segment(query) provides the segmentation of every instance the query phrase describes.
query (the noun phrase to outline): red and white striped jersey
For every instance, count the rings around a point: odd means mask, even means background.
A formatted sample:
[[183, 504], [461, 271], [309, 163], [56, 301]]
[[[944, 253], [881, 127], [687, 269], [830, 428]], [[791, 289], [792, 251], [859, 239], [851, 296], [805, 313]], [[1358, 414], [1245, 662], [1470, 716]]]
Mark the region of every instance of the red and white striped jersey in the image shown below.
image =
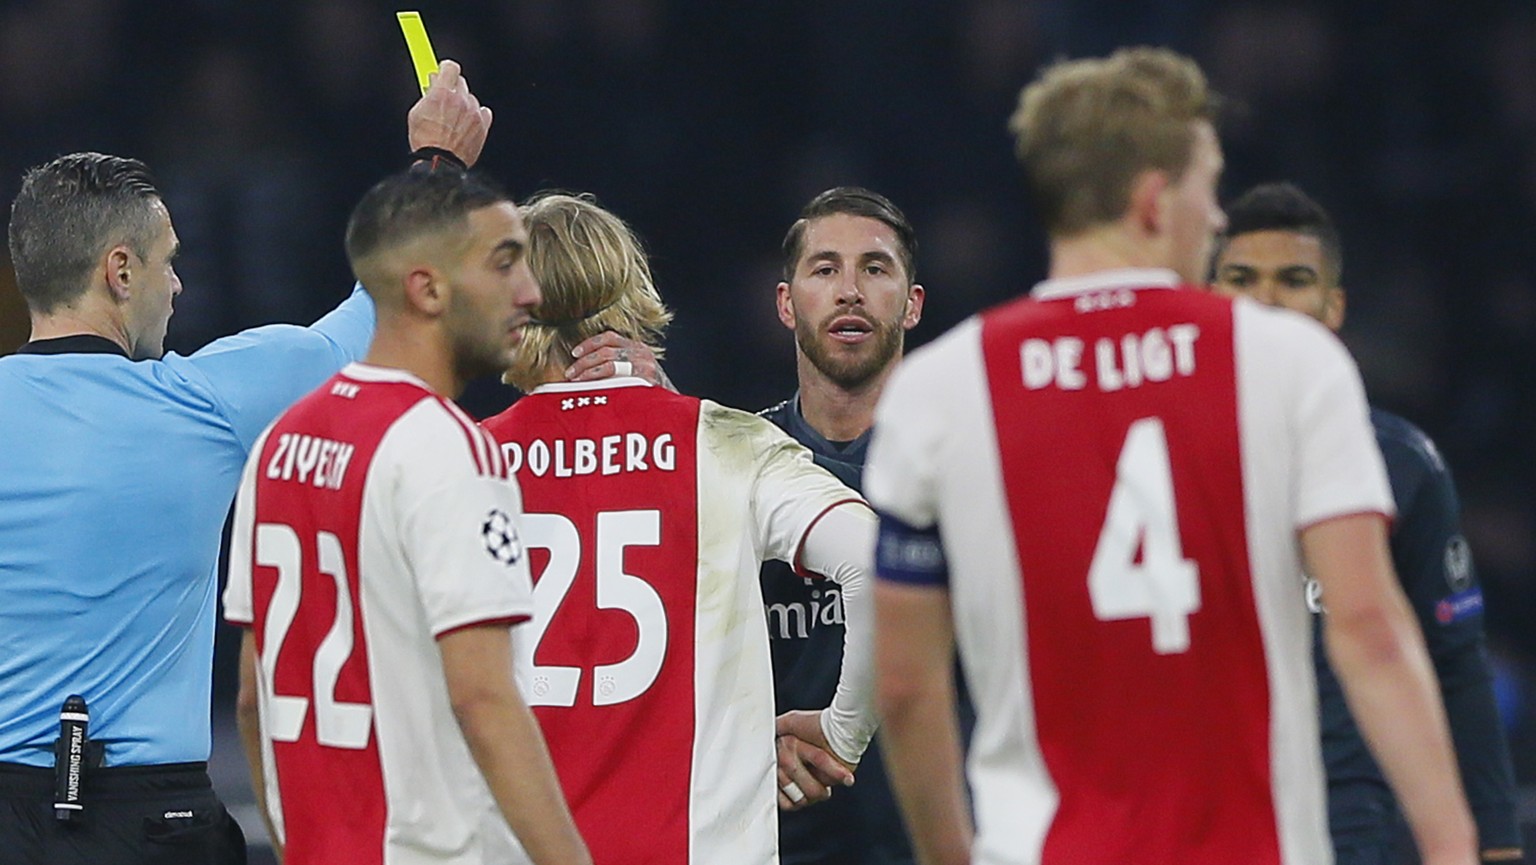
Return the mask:
[[758, 575], [765, 558], [795, 562], [803, 540], [819, 517], [840, 503], [863, 500], [814, 463], [809, 452], [762, 418], [651, 386], [636, 377], [591, 383], [544, 385], [487, 423], [517, 477], [527, 509], [524, 534], [534, 577], [533, 651], [524, 691], [541, 724], [576, 823], [598, 865], [764, 865], [778, 860], [772, 665]]
[[247, 465], [236, 502], [225, 613], [231, 622], [252, 627], [257, 649], [267, 806], [290, 865], [413, 865], [526, 861], [473, 760], [452, 712], [436, 638], [462, 627], [523, 621], [533, 610], [526, 557], [519, 537], [521, 500], [495, 442], [461, 410], [403, 371], [352, 364], [288, 410], [262, 435]]
[[982, 313], [910, 358], [893, 377], [879, 407], [864, 488], [875, 507], [921, 529], [937, 524], [947, 557], [957, 639], [979, 718], [968, 760], [978, 830], [974, 861], [988, 865], [1131, 863], [1317, 863], [1331, 861], [1297, 530], [1335, 516], [1394, 510], [1355, 365], [1334, 335], [1306, 317], [1179, 286], [1169, 271], [1117, 271], [1043, 283], [1028, 298]]

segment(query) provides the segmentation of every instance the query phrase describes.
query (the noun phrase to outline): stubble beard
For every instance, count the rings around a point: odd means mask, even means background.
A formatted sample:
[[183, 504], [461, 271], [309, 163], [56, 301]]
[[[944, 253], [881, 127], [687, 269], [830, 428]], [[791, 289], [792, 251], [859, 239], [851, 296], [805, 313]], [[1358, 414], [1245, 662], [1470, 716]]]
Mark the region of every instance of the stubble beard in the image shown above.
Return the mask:
[[827, 331], [827, 326], [834, 319], [851, 313], [840, 311], [830, 315], [817, 326], [797, 317], [795, 327], [797, 345], [815, 369], [837, 386], [845, 390], [859, 390], [870, 382], [891, 364], [901, 350], [903, 333], [899, 321], [884, 323], [865, 317], [865, 321], [873, 328], [871, 341], [855, 346], [847, 346], [833, 342]]
[[500, 375], [510, 367], [517, 347], [523, 334], [520, 327], [517, 333], [517, 339], [508, 344], [509, 340], [504, 334], [495, 340], [485, 337], [478, 338], [465, 334], [456, 342], [454, 354], [454, 370], [461, 381], [468, 382], [483, 376]]

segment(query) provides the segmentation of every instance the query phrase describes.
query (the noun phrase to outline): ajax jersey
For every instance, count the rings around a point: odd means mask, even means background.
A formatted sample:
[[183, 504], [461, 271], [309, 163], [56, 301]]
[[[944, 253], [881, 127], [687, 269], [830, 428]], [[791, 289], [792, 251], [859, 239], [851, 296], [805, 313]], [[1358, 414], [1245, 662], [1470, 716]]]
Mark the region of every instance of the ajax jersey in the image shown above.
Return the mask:
[[762, 418], [656, 388], [634, 377], [589, 384], [547, 384], [487, 422], [521, 488], [527, 512], [523, 526], [534, 582], [535, 614], [524, 691], [541, 723], [575, 819], [597, 863], [657, 863], [773, 863], [777, 845], [773, 685], [758, 573], [765, 558], [795, 562], [803, 538], [820, 516], [840, 503], [863, 500], [813, 463], [809, 452]]
[[948, 560], [957, 639], [980, 719], [967, 763], [977, 811], [977, 863], [1311, 863], [1329, 861], [1309, 635], [1295, 533], [1311, 523], [1354, 513], [1393, 511], [1356, 370], [1336, 338], [1304, 317], [1177, 286], [1171, 272], [1121, 271], [1041, 284], [1032, 297], [983, 313], [915, 355], [896, 373], [879, 408], [865, 490], [877, 508], [921, 529], [938, 525]]
[[532, 612], [531, 588], [518, 527], [520, 500], [501, 455], [488, 435], [460, 410], [405, 372], [353, 364], [292, 407], [264, 434], [252, 453], [236, 502], [225, 617], [253, 629], [257, 649], [267, 806], [291, 865], [345, 862], [357, 865], [525, 862], [469, 752], [450, 706], [436, 638], [459, 628], [523, 622]]

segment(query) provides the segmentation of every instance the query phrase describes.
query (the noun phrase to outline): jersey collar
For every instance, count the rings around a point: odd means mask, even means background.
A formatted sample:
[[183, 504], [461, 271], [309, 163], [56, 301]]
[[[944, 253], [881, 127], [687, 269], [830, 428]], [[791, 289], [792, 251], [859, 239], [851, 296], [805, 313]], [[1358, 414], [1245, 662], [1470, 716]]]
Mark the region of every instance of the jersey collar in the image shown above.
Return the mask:
[[29, 342], [17, 349], [18, 354], [48, 355], [86, 353], [105, 354], [114, 354], [125, 358], [129, 357], [128, 353], [116, 342], [96, 334], [79, 334], [52, 338], [42, 339]]
[[1035, 285], [1030, 295], [1037, 300], [1054, 300], [1109, 289], [1173, 289], [1179, 287], [1181, 280], [1172, 270], [1157, 268], [1116, 268], [1068, 278], [1048, 279]]
[[426, 382], [406, 370], [357, 362], [348, 363], [341, 371], [341, 374], [356, 381], [375, 383], [406, 383], [418, 386], [429, 391], [433, 390]]
[[627, 376], [580, 382], [555, 382], [543, 384], [536, 387], [532, 394], [555, 393], [563, 393], [630, 387], [654, 387], [652, 383], [644, 379], [634, 376]]

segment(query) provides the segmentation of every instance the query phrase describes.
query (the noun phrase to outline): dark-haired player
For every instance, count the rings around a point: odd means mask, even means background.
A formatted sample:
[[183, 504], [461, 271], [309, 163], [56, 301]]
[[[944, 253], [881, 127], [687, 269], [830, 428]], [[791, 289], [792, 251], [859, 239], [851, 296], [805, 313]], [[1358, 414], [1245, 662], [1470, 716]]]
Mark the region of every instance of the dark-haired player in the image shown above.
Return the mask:
[[[1373, 407], [1371, 420], [1399, 511], [1390, 536], [1393, 563], [1422, 628], [1436, 670], [1467, 796], [1477, 825], [1483, 862], [1519, 861], [1522, 857], [1512, 766], [1495, 705], [1483, 637], [1482, 597], [1469, 548], [1460, 528], [1460, 506], [1450, 472], [1432, 441], [1409, 421]], [[1255, 186], [1227, 207], [1228, 226], [1214, 261], [1215, 287], [1222, 292], [1301, 312], [1338, 331], [1345, 315], [1341, 239], [1328, 213], [1295, 185], [1280, 183]], [[1414, 862], [1412, 841], [1388, 785], [1360, 735], [1321, 643], [1321, 626], [1314, 629], [1324, 758], [1329, 784], [1330, 828], [1339, 865]], [[1309, 590], [1308, 601], [1315, 613], [1326, 608], [1327, 598]]]
[[528, 562], [517, 530], [522, 508], [517, 487], [492, 438], [451, 402], [471, 378], [505, 369], [540, 294], [524, 255], [528, 239], [515, 205], [492, 184], [472, 173], [423, 165], [378, 183], [355, 208], [347, 230], [347, 253], [355, 274], [378, 306], [378, 330], [364, 362], [349, 365], [283, 414], [254, 446], [236, 503], [225, 616], [247, 627], [241, 651], [241, 690], [260, 706], [259, 743], [247, 740], [248, 757], [264, 782], [264, 808], [289, 865], [436, 863], [467, 865], [527, 861], [548, 865], [590, 861], [564, 802], [535, 720], [515, 685], [512, 628], [533, 614]]
[[[916, 235], [904, 214], [883, 195], [857, 187], [836, 187], [820, 193], [805, 206], [783, 240], [784, 274], [776, 289], [779, 320], [795, 334], [798, 390], [793, 397], [760, 413], [810, 449], [816, 461], [853, 489], [860, 489], [874, 409], [886, 380], [901, 360], [905, 333], [920, 321], [925, 294], [915, 279]], [[842, 658], [844, 609], [838, 588], [800, 577], [781, 562], [768, 562], [762, 572], [764, 602], [773, 653], [776, 703], [779, 713], [825, 705], [835, 689]], [[906, 863], [915, 861], [875, 742], [859, 765], [857, 783], [825, 802], [780, 815], [781, 859], [787, 865], [826, 863]]]

